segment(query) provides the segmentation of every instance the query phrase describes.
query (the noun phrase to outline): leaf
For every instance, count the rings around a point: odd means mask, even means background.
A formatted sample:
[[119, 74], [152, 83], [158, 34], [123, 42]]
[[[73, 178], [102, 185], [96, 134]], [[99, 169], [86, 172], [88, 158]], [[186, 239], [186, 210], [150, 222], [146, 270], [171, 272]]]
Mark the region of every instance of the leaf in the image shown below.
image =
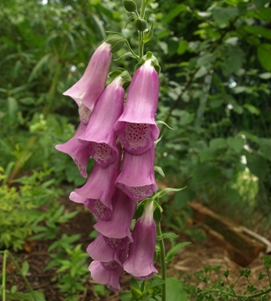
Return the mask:
[[181, 242], [183, 243], [179, 243], [169, 250], [167, 254], [166, 255], [166, 259], [165, 257], [166, 263], [170, 262], [177, 253], [186, 246], [190, 244], [192, 242]]
[[206, 67], [205, 66], [201, 66], [197, 72], [196, 71], [195, 78], [199, 78], [207, 74], [208, 71]]
[[184, 4], [180, 4], [176, 6], [163, 18], [163, 25], [166, 25], [168, 23], [174, 18], [179, 15], [179, 13], [183, 11], [187, 11], [187, 6]]
[[120, 294], [119, 297], [121, 301], [131, 301], [132, 299], [132, 295], [130, 291], [129, 292], [125, 292]]
[[154, 170], [160, 174], [161, 176], [165, 177], [165, 175], [163, 169], [159, 166], [154, 166]]
[[28, 82], [30, 82], [37, 77], [44, 71], [45, 67], [47, 67], [49, 64], [49, 60], [54, 56], [50, 53], [49, 53], [45, 55], [44, 55], [35, 66], [32, 71], [29, 77]]
[[162, 124], [166, 126], [168, 128], [172, 130], [175, 130], [173, 128], [168, 125], [168, 124], [163, 121], [159, 120], [157, 120], [156, 123], [158, 124]]
[[269, 138], [260, 138], [259, 141], [260, 149], [264, 157], [270, 161], [271, 161], [271, 152], [270, 154], [271, 146], [271, 139]]
[[263, 73], [259, 75], [260, 78], [265, 79], [270, 79], [271, 77], [271, 72], [265, 72], [267, 73]]
[[199, 185], [213, 180], [219, 176], [220, 170], [217, 164], [215, 163], [208, 162], [204, 162], [196, 165], [193, 170], [193, 182], [197, 185]]
[[216, 150], [211, 148], [206, 148], [208, 149], [205, 149], [199, 152], [200, 161], [203, 162], [210, 161], [214, 158]]
[[267, 162], [266, 161], [264, 157], [256, 153], [248, 153], [247, 151], [246, 155], [247, 161], [247, 165], [250, 171], [256, 176], [261, 179], [265, 179], [264, 178], [268, 170]]
[[207, 53], [200, 57], [199, 58], [197, 61], [197, 63], [200, 67], [210, 63], [214, 61], [215, 57], [215, 55], [211, 53]]
[[227, 142], [225, 138], [215, 138], [213, 139], [209, 142], [210, 146], [210, 148], [216, 149], [220, 149], [228, 147], [227, 146]]
[[178, 192], [186, 188], [187, 187], [182, 187], [184, 188], [166, 188], [158, 192], [154, 195], [154, 198], [160, 198], [169, 192]]
[[258, 58], [260, 62], [261, 63], [263, 68], [264, 68], [268, 71], [271, 71], [271, 62], [270, 58], [271, 50], [271, 44], [270, 44], [264, 43], [266, 44], [262, 44], [257, 47], [257, 52]]
[[243, 150], [244, 142], [244, 140], [240, 137], [230, 137], [227, 139], [227, 143], [230, 148], [236, 152], [239, 153]]
[[193, 113], [191, 114], [186, 111], [182, 110], [178, 112], [181, 114], [179, 114], [180, 118], [180, 125], [185, 126], [191, 123], [192, 122], [193, 122], [195, 114]]
[[254, 106], [250, 104], [245, 104], [244, 107], [245, 108], [252, 114], [257, 115], [261, 114], [260, 113], [259, 109], [258, 109]]
[[28, 273], [29, 269], [29, 265], [27, 261], [24, 261], [23, 265], [21, 269], [21, 271], [24, 276]]
[[271, 1], [269, 0], [254, 0], [255, 5], [257, 9], [262, 9], [265, 5], [266, 4]]
[[257, 35], [255, 36], [260, 36], [264, 37], [268, 39], [271, 39], [271, 30], [268, 29], [264, 27], [260, 26], [245, 26], [244, 28], [247, 32]]
[[237, 7], [230, 6], [225, 8], [221, 7], [215, 7], [212, 12], [214, 18], [216, 22], [221, 23], [225, 22], [238, 15], [238, 11]]
[[166, 300], [169, 301], [188, 301], [188, 299], [186, 294], [183, 288], [181, 283], [175, 278], [167, 278], [166, 283], [167, 287], [166, 288]]
[[179, 55], [183, 55], [181, 54], [185, 53], [188, 48], [188, 42], [185, 40], [181, 40], [179, 43], [179, 45], [177, 49], [177, 54]]
[[167, 233], [163, 233], [162, 236], [163, 239], [175, 239], [179, 237], [178, 235], [172, 232], [165, 232]]

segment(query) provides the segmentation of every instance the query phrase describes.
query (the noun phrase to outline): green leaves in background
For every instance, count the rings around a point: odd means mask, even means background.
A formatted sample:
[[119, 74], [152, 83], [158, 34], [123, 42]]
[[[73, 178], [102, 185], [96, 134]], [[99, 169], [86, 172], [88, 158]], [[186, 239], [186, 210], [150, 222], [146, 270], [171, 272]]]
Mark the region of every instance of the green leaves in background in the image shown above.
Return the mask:
[[268, 71], [271, 71], [271, 62], [270, 58], [271, 52], [271, 44], [264, 43], [264, 44], [259, 45], [257, 48], [257, 52], [258, 58], [260, 62], [262, 65], [262, 67]]

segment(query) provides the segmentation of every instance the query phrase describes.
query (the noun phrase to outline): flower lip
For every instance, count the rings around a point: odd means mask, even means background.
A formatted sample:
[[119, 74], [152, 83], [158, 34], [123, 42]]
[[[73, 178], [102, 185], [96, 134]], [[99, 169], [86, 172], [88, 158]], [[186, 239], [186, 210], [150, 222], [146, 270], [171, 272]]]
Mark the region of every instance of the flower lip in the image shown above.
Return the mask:
[[135, 155], [131, 154], [127, 151], [124, 152], [124, 157], [122, 166], [122, 170], [115, 183], [117, 187], [124, 191], [129, 197], [135, 201], [140, 201], [147, 197], [152, 195], [158, 188], [155, 181], [154, 176], [154, 145], [144, 153], [140, 155]]

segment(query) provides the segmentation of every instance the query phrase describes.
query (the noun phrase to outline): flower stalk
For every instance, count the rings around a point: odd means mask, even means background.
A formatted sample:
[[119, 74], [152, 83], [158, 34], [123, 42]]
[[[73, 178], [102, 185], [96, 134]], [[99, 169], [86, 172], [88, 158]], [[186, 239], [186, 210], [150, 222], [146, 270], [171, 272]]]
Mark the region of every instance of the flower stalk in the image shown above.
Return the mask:
[[160, 254], [161, 272], [162, 276], [162, 280], [164, 280], [164, 282], [162, 285], [162, 301], [166, 301], [166, 277], [167, 279], [166, 270], [165, 252], [165, 246], [162, 231], [161, 227], [161, 223], [159, 222], [157, 226], [157, 232], [159, 240]]

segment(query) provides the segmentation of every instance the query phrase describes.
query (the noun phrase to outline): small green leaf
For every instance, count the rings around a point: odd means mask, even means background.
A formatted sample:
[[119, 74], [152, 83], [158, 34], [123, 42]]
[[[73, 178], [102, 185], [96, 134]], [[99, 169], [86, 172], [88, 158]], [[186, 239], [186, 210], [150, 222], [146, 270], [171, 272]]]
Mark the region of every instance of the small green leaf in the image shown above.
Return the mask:
[[156, 123], [158, 124], [162, 124], [166, 126], [168, 128], [172, 130], [175, 130], [168, 125], [168, 124], [163, 121], [159, 120], [157, 120]]
[[226, 148], [227, 146], [227, 142], [225, 138], [215, 138], [211, 140], [210, 143], [210, 148], [215, 149], [219, 149]]
[[164, 172], [162, 168], [158, 166], [154, 166], [154, 170], [160, 174], [161, 176], [165, 177], [165, 176]]
[[182, 187], [184, 188], [166, 188], [156, 193], [153, 197], [153, 198], [158, 199], [156, 198], [160, 198], [162, 197], [169, 192], [177, 192], [182, 190], [186, 188], [187, 187]]
[[165, 239], [175, 239], [179, 237], [178, 235], [172, 232], [165, 232], [167, 233], [163, 233], [162, 238]]
[[230, 137], [227, 139], [227, 143], [230, 148], [236, 152], [239, 153], [243, 150], [244, 143], [244, 139], [240, 137]]
[[184, 243], [179, 243], [169, 250], [166, 256], [166, 263], [170, 262], [177, 253], [186, 246], [190, 244], [192, 242], [182, 242]]
[[271, 44], [263, 43], [258, 46], [257, 51], [258, 58], [260, 62], [261, 63], [263, 68], [264, 68], [268, 71], [271, 71], [271, 62], [270, 58], [271, 48]]
[[268, 170], [268, 166], [266, 161], [264, 157], [256, 153], [252, 153], [246, 152], [247, 164], [247, 165], [251, 172], [259, 178], [263, 180]]
[[29, 269], [29, 265], [27, 261], [24, 261], [23, 265], [21, 269], [21, 271], [24, 276], [28, 273]]
[[237, 7], [231, 6], [225, 8], [223, 7], [215, 7], [212, 12], [214, 18], [216, 22], [221, 23], [225, 22], [238, 15], [238, 11]]
[[166, 294], [166, 300], [169, 301], [188, 301], [187, 295], [186, 294], [183, 288], [181, 283], [175, 278], [167, 278], [166, 283], [167, 287]]
[[183, 11], [187, 11], [187, 6], [184, 4], [180, 4], [176, 6], [163, 18], [163, 24], [166, 25], [168, 23], [174, 18], [179, 15], [179, 13]]

